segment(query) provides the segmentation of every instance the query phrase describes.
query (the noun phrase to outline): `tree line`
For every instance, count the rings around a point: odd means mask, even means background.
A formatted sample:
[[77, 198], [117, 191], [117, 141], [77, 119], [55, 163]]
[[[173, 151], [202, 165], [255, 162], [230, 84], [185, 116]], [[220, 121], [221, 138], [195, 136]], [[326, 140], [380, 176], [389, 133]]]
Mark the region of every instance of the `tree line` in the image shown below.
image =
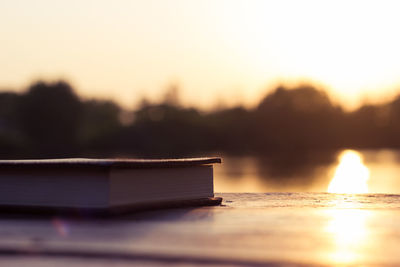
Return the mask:
[[333, 104], [325, 92], [310, 85], [302, 85], [289, 89], [281, 86], [265, 96], [256, 107], [249, 109], [240, 106], [204, 112], [193, 107], [189, 108], [179, 105], [174, 92], [166, 95], [165, 100], [160, 103], [143, 102], [135, 111], [130, 112], [123, 109], [116, 103], [108, 100], [82, 100], [67, 82], [61, 81], [50, 83], [41, 81], [31, 85], [24, 93], [0, 92], [0, 158], [36, 158], [59, 157], [120, 157], [124, 156], [147, 157], [170, 157], [195, 156], [223, 153], [267, 155], [275, 153], [299, 153], [312, 150], [334, 150], [344, 148], [400, 148], [400, 96], [389, 102], [377, 105], [364, 105], [355, 111], [347, 112], [337, 105]]

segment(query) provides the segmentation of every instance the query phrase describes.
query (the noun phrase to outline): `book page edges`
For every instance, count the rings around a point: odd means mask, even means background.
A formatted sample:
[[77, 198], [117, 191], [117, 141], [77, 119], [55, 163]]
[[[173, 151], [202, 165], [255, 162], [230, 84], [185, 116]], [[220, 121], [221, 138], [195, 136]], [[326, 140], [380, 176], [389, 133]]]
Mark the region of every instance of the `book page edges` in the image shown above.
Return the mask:
[[110, 169], [110, 206], [115, 206], [139, 203], [193, 199], [213, 197], [213, 169], [212, 165], [197, 166], [165, 169], [164, 168], [147, 170], [141, 169]]

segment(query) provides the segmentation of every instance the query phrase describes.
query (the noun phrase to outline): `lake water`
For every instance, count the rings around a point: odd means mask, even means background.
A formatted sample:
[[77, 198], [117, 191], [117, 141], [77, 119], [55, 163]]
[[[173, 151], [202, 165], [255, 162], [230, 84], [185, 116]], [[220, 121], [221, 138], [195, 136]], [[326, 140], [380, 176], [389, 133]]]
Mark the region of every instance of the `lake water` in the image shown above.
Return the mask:
[[317, 152], [281, 154], [266, 157], [246, 156], [223, 156], [223, 164], [215, 166], [215, 192], [328, 192], [328, 188], [335, 176], [336, 189], [345, 191], [331, 191], [339, 193], [375, 193], [400, 194], [400, 150], [343, 150], [335, 152]]

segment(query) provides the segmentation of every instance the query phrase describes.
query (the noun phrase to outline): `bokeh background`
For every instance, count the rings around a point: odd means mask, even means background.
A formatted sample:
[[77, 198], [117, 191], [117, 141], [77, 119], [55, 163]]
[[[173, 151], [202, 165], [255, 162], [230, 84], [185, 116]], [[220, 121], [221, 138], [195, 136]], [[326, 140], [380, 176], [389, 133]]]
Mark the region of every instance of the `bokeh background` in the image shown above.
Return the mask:
[[232, 0], [202, 1], [102, 1], [1, 0], [0, 5], [0, 158], [6, 159], [84, 157], [144, 157], [148, 158], [222, 156], [225, 164], [216, 167], [216, 191], [245, 191], [254, 192], [277, 191], [327, 191], [333, 177], [348, 170], [349, 178], [361, 173], [368, 182], [368, 192], [385, 193], [400, 193], [399, 171], [400, 155], [400, 37], [397, 33], [399, 3], [395, 1], [251, 1]]

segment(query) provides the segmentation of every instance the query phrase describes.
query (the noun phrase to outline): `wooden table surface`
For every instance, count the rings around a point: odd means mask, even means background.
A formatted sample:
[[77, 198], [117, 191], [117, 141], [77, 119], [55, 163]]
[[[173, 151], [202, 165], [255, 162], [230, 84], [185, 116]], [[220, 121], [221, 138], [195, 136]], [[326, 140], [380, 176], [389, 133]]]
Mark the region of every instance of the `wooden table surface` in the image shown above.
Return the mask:
[[223, 205], [215, 207], [190, 208], [143, 212], [110, 219], [46, 217], [32, 217], [24, 215], [10, 215], [2, 214], [0, 218], [0, 266], [187, 266], [213, 266], [338, 265], [400, 265], [400, 195], [346, 195], [322, 193], [288, 193], [240, 194], [216, 194], [224, 198]]

